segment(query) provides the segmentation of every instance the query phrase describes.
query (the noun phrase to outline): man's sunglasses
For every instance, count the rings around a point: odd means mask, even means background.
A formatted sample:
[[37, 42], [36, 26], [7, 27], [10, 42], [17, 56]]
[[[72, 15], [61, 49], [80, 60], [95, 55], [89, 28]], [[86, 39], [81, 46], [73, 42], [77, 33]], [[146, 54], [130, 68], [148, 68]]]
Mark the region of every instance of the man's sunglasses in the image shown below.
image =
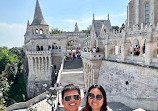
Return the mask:
[[92, 99], [97, 98], [95, 99], [100, 100], [104, 97], [103, 96], [98, 94], [98, 95], [95, 96], [93, 93], [89, 93], [88, 96], [91, 100]]
[[70, 101], [72, 97], [73, 96], [74, 100], [79, 100], [80, 99], [80, 95], [67, 95], [64, 97], [65, 102], [66, 101]]

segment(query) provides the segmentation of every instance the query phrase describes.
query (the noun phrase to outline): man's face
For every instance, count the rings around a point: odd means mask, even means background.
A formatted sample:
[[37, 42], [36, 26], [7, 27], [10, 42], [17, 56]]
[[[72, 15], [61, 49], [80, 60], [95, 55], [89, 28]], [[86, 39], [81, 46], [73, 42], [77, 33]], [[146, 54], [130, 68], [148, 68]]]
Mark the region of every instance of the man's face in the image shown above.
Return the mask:
[[[78, 94], [79, 95], [77, 90], [69, 90], [71, 91], [66, 91], [64, 94], [64, 98], [62, 99], [62, 103], [64, 106], [65, 111], [78, 111], [78, 108], [81, 102], [81, 97], [79, 96], [78, 98]], [[70, 98], [71, 96], [71, 100]], [[74, 95], [76, 96], [73, 96]]]

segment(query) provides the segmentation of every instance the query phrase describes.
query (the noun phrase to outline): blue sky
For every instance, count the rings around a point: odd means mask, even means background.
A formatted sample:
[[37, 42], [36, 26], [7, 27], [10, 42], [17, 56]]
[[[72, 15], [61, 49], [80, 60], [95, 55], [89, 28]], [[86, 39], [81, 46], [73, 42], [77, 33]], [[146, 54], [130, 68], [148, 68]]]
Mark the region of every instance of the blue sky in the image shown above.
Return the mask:
[[[129, 0], [39, 0], [40, 6], [44, 17], [47, 23], [49, 24], [50, 28], [58, 28], [62, 30], [71, 31], [75, 30], [74, 29], [75, 23], [77, 20], [78, 26], [80, 31], [86, 29], [90, 24], [91, 26], [93, 12], [95, 15], [95, 19], [102, 20], [107, 19], [108, 12], [110, 15], [111, 24], [121, 26], [121, 24], [125, 22], [126, 18], [126, 8]], [[24, 45], [24, 34], [26, 30], [27, 21], [29, 20], [31, 24], [33, 19], [36, 1], [37, 0], [0, 0], [0, 46], [6, 46], [10, 48], [13, 47], [20, 47]]]

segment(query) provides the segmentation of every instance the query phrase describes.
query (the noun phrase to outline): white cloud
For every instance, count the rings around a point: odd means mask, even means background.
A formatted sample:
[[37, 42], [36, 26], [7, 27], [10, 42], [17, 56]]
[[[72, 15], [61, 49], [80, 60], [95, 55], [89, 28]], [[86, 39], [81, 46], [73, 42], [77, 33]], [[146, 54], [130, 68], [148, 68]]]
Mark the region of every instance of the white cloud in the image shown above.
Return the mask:
[[20, 24], [14, 24], [0, 23], [0, 46], [6, 46], [10, 48], [13, 47], [22, 47], [20, 46], [24, 45], [24, 36], [26, 29], [26, 25]]

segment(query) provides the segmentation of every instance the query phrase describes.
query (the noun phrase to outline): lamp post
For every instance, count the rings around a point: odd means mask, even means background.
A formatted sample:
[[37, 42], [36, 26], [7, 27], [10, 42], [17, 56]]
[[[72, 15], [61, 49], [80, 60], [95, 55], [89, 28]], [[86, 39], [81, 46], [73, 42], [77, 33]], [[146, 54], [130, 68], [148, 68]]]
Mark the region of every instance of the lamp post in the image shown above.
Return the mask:
[[51, 72], [52, 82], [52, 86], [53, 88], [56, 81], [55, 78], [54, 65], [51, 65]]
[[47, 84], [45, 84], [43, 85], [48, 92], [46, 96], [47, 100], [47, 103], [51, 105], [52, 109], [52, 111], [57, 111], [55, 110], [59, 111], [56, 109], [54, 108], [59, 108], [55, 106], [55, 101], [56, 99], [57, 101], [56, 102], [59, 102], [57, 103], [56, 104], [56, 105], [60, 105], [59, 100], [59, 91], [63, 88], [61, 87], [60, 86], [57, 82], [55, 85], [54, 83], [54, 87], [50, 87], [50, 89]]

